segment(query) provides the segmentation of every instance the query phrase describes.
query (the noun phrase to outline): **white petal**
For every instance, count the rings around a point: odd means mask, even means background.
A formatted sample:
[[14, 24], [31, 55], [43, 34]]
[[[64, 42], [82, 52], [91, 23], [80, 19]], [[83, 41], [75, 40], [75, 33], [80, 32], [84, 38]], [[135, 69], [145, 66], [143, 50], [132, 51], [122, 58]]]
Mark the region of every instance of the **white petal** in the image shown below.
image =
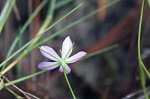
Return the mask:
[[82, 51], [79, 52], [74, 55], [70, 57], [65, 61], [68, 63], [73, 63], [77, 61], [87, 54], [86, 52]]
[[59, 71], [62, 72], [63, 72], [63, 70], [62, 66], [60, 66]]
[[58, 62], [41, 62], [38, 64], [38, 68], [46, 71], [49, 70], [51, 70], [56, 68], [60, 65], [59, 64]]
[[58, 61], [60, 58], [56, 52], [50, 47], [46, 46], [42, 46], [41, 45], [40, 50], [43, 56], [45, 56], [45, 57], [50, 59], [54, 61]]
[[[66, 74], [70, 73], [71, 71], [70, 67], [66, 64], [66, 66], [65, 64]], [[60, 66], [59, 70], [60, 72], [64, 72], [62, 66]]]
[[62, 47], [62, 58], [66, 58], [64, 57], [68, 58], [70, 55], [72, 51], [73, 47], [72, 41], [71, 40], [69, 36], [68, 37], [67, 36], [63, 42]]

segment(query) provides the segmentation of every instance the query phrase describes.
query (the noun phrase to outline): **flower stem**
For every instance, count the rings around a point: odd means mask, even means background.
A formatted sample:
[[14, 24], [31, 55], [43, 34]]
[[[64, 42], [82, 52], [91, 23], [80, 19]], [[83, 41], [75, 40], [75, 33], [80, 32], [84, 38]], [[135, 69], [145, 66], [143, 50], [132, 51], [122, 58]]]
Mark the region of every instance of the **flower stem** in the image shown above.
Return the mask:
[[142, 0], [141, 12], [140, 13], [140, 18], [138, 32], [138, 59], [140, 72], [140, 76], [141, 84], [143, 91], [145, 99], [149, 99], [146, 87], [146, 81], [144, 71], [146, 72], [149, 77], [149, 73], [146, 68], [142, 61], [141, 56], [141, 47], [140, 49], [141, 45], [140, 42], [141, 44], [141, 33], [142, 21], [143, 17], [144, 5], [144, 1], [146, 0]]
[[67, 75], [66, 74], [66, 70], [64, 66], [62, 66], [64, 72], [63, 72], [68, 86], [73, 97], [73, 99], [76, 99], [76, 97], [73, 91], [69, 81]]

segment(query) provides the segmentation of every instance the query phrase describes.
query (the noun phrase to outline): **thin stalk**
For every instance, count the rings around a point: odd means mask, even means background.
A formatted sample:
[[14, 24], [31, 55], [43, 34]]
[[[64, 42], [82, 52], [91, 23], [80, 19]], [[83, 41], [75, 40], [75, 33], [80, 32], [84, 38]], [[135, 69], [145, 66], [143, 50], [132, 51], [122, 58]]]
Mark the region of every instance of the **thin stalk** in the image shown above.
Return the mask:
[[[29, 93], [22, 90], [18, 87], [16, 85], [12, 84], [12, 86], [22, 93], [27, 99], [32, 99], [30, 97], [37, 99], [41, 99]], [[8, 82], [10, 82], [7, 77], [3, 76], [5, 75], [0, 75]]]
[[7, 1], [0, 15], [0, 34], [5, 24], [12, 9], [14, 5], [16, 0], [7, 0]]
[[73, 97], [73, 99], [76, 99], [76, 97], [73, 91], [69, 81], [67, 76], [65, 71], [64, 74], [64, 75], [68, 86]]
[[6, 88], [7, 87], [13, 84], [16, 84], [23, 81], [38, 75], [44, 73], [46, 71], [41, 71], [34, 73], [24, 77], [19, 78], [15, 80], [11, 81], [7, 83], [5, 83]]
[[140, 46], [141, 38], [141, 33], [142, 21], [143, 17], [144, 5], [144, 1], [146, 0], [142, 0], [142, 4], [141, 8], [140, 19], [138, 31], [138, 57], [140, 72], [140, 76], [141, 84], [144, 94], [144, 95], [146, 99], [149, 99], [146, 88], [145, 83], [146, 85], [145, 78], [145, 73], [144, 75], [143, 65], [145, 68], [144, 64], [140, 64], [143, 63], [141, 57], [141, 50]]
[[[22, 64], [20, 63], [19, 62], [16, 66], [16, 75], [17, 77], [21, 77], [21, 75], [22, 69], [20, 65]], [[18, 47], [21, 48], [23, 45], [23, 38], [22, 40], [23, 35], [20, 35], [18, 43]], [[3, 67], [4, 67], [4, 66], [3, 65]]]
[[22, 99], [24, 98], [18, 95], [12, 90], [6, 87], [6, 88], [10, 93], [16, 97], [16, 99]]
[[73, 90], [72, 89], [72, 88], [69, 81], [67, 76], [66, 73], [65, 64], [64, 63], [60, 63], [62, 64], [63, 71], [65, 78], [67, 84], [71, 93], [73, 97], [73, 99], [76, 99], [76, 97]]
[[149, 99], [149, 95], [148, 97], [146, 86], [145, 87], [146, 83], [144, 71], [141, 65], [139, 63], [140, 68], [139, 66], [140, 70], [140, 76], [141, 84], [143, 91], [145, 99]]

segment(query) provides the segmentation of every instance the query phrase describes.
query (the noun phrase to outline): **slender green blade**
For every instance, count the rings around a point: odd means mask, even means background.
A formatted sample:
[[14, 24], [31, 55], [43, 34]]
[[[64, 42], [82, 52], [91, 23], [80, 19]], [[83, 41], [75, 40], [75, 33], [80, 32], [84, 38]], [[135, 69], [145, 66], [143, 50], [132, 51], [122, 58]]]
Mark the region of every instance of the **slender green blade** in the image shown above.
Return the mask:
[[5, 83], [5, 85], [6, 87], [11, 85], [14, 84], [21, 82], [28, 79], [36, 76], [45, 72], [46, 71], [40, 71], [35, 73], [34, 73], [24, 77], [22, 77], [18, 79], [11, 81], [7, 83]]
[[148, 75], [150, 75], [148, 71], [142, 61], [141, 54], [141, 47], [140, 49], [141, 45], [140, 42], [141, 44], [141, 36], [142, 22], [143, 17], [144, 5], [144, 1], [146, 0], [142, 0], [141, 12], [140, 13], [140, 18], [138, 30], [138, 49], [137, 47], [138, 53], [138, 60], [139, 64], [140, 76], [141, 85], [142, 87], [145, 99], [149, 99], [148, 93], [146, 87], [146, 82], [144, 70], [147, 74], [149, 78], [150, 76]]
[[5, 24], [12, 9], [14, 5], [16, 0], [7, 0], [7, 1], [0, 15], [0, 34]]

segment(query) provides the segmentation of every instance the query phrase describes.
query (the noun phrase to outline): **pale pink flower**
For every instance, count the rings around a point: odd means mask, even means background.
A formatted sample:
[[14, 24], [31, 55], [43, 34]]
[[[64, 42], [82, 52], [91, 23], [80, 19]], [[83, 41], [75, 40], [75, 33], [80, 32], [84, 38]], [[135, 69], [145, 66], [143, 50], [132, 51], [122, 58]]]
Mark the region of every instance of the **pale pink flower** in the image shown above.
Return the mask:
[[71, 70], [69, 66], [66, 64], [73, 63], [79, 60], [84, 56], [86, 55], [86, 52], [82, 51], [81, 51], [70, 57], [68, 56], [70, 56], [73, 49], [73, 44], [69, 36], [68, 37], [67, 36], [63, 42], [62, 46], [61, 57], [59, 57], [59, 56], [53, 49], [53, 48], [46, 46], [42, 46], [41, 45], [40, 50], [42, 54], [42, 55], [49, 59], [53, 61], [54, 62], [42, 62], [38, 64], [38, 68], [46, 71], [49, 70], [55, 69], [55, 68], [59, 67], [59, 71], [62, 72], [63, 72], [63, 67], [62, 67], [63, 65], [66, 70], [66, 72], [67, 74], [71, 72]]

